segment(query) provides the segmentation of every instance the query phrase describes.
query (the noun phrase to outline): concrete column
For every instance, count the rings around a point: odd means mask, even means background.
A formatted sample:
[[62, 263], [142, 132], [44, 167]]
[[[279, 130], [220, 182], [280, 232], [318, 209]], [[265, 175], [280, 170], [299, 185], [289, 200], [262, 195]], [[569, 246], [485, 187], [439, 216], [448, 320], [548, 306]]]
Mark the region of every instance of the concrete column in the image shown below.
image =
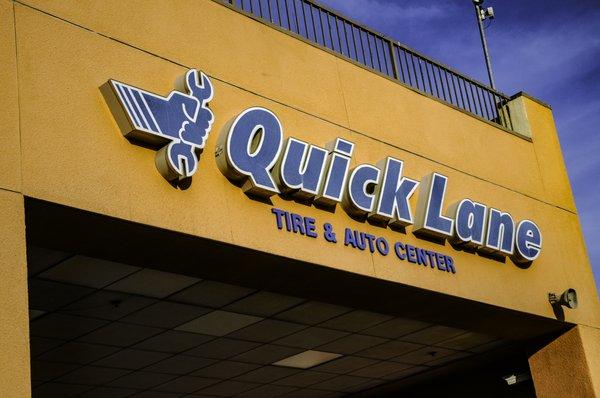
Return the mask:
[[575, 213], [576, 209], [561, 149], [552, 111], [550, 106], [524, 93], [520, 92], [512, 97], [507, 106], [509, 110], [514, 131], [526, 137], [531, 139], [538, 161], [538, 168], [545, 190], [545, 199], [555, 205]]
[[578, 397], [585, 398], [600, 397], [600, 329], [579, 325], [562, 335], [535, 353], [529, 359], [529, 364], [536, 391], [537, 398], [564, 397]]
[[30, 372], [28, 298], [24, 209], [24, 200], [21, 194], [0, 189], [0, 255], [0, 300], [1, 306], [0, 317], [0, 395], [4, 397], [31, 397]]
[[24, 200], [21, 191], [21, 148], [20, 144], [18, 82], [16, 40], [14, 17], [14, 5], [12, 1], [0, 0], [0, 110], [0, 138], [2, 142], [0, 148], [0, 223], [0, 397], [31, 397], [29, 333], [28, 298], [25, 227], [24, 212]]
[[15, 28], [13, 2], [5, 0], [0, 0], [0, 123], [0, 139], [2, 143], [0, 147], [0, 188], [16, 191], [21, 191], [21, 155], [19, 125], [19, 107]]
[[532, 138], [532, 131], [528, 117], [524, 101], [524, 95], [520, 93], [511, 98], [511, 99], [504, 107], [503, 112], [500, 112], [500, 116], [502, 117], [508, 113], [510, 116], [510, 123], [512, 126], [512, 130], [528, 138]]

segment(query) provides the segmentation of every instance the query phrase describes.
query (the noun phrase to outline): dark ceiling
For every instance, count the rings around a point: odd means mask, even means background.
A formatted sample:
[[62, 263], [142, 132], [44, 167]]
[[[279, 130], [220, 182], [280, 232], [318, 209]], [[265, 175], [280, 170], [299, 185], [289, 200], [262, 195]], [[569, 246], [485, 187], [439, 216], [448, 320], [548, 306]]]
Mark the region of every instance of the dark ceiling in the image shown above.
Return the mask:
[[[502, 344], [501, 340], [471, 331], [255, 289], [30, 246], [28, 250], [30, 277], [31, 345], [33, 390], [36, 397], [180, 397], [184, 396], [257, 397], [334, 397], [384, 384], [483, 353]], [[310, 350], [338, 354], [335, 358], [306, 370], [274, 365], [278, 361]]]

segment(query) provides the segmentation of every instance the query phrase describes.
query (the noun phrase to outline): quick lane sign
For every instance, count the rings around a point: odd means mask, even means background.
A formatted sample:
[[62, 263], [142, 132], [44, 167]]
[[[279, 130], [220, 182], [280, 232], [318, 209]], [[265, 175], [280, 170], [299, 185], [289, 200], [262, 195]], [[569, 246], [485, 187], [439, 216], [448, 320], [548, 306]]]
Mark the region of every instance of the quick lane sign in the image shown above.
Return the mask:
[[[435, 172], [422, 178], [420, 182], [404, 176], [404, 162], [390, 156], [375, 164], [361, 164], [351, 169], [350, 165], [355, 146], [353, 142], [340, 138], [322, 147], [290, 137], [284, 138], [282, 124], [274, 113], [262, 107], [253, 107], [243, 111], [225, 127], [220, 136], [215, 151], [217, 165], [225, 176], [240, 185], [247, 195], [266, 198], [280, 194], [294, 196], [318, 206], [334, 207], [338, 204], [354, 218], [367, 219], [378, 225], [395, 229], [413, 225], [414, 235], [449, 241], [488, 253], [510, 256], [516, 263], [529, 263], [540, 256], [542, 245], [542, 235], [538, 226], [532, 220], [523, 220], [516, 223], [509, 213], [470, 199], [464, 199], [446, 207], [444, 201], [448, 178]], [[213, 97], [212, 83], [204, 74], [191, 69], [186, 75], [180, 91], [174, 91], [164, 97], [112, 80], [101, 88], [124, 135], [134, 142], [157, 148], [156, 165], [165, 178], [172, 180], [191, 177], [196, 170], [199, 156], [208, 136], [214, 117], [207, 104]], [[418, 189], [418, 201], [414, 216], [409, 203], [410, 199]]]

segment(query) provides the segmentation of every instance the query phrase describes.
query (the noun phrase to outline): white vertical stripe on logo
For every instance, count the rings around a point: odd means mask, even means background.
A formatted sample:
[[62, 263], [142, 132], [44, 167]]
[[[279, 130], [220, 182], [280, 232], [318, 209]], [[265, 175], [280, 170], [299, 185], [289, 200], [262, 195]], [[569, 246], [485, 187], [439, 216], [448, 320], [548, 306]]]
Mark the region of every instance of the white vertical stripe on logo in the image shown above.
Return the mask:
[[138, 112], [138, 114], [141, 118], [144, 125], [143, 127], [149, 130], [150, 130], [148, 121], [147, 121], [143, 112], [138, 103], [138, 101], [134, 94], [135, 89], [127, 87], [128, 91], [135, 106]]
[[127, 95], [126, 94], [124, 86], [120, 84], [115, 82], [120, 99], [121, 97], [121, 102], [126, 106], [128, 113], [130, 117], [134, 122], [136, 126], [134, 127], [143, 128], [139, 118], [135, 109], [132, 105]]

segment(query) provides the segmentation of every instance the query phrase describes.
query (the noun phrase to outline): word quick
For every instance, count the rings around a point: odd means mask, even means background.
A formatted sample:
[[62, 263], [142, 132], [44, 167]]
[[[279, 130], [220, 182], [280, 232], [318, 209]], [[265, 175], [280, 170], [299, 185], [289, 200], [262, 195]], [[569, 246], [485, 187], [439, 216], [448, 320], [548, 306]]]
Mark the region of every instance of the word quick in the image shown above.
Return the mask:
[[[469, 199], [464, 199], [447, 207], [444, 213], [444, 200], [448, 178], [438, 173], [433, 173], [423, 178], [420, 183], [403, 175], [403, 162], [389, 156], [376, 165], [361, 164], [351, 169], [350, 165], [354, 147], [352, 142], [339, 138], [323, 148], [292, 138], [284, 139], [282, 126], [275, 114], [264, 108], [254, 107], [244, 111], [231, 122], [220, 136], [216, 151], [217, 165], [226, 177], [238, 182], [247, 194], [265, 198], [278, 194], [292, 195], [321, 206], [334, 206], [339, 202], [346, 212], [357, 218], [366, 218], [378, 225], [397, 227], [412, 225], [414, 234], [449, 240], [455, 244], [461, 244], [485, 252], [511, 256], [516, 262], [525, 263], [535, 260], [541, 254], [542, 238], [540, 230], [533, 221], [525, 220], [516, 223], [510, 214]], [[409, 203], [418, 186], [419, 190], [416, 213], [414, 218]]]

